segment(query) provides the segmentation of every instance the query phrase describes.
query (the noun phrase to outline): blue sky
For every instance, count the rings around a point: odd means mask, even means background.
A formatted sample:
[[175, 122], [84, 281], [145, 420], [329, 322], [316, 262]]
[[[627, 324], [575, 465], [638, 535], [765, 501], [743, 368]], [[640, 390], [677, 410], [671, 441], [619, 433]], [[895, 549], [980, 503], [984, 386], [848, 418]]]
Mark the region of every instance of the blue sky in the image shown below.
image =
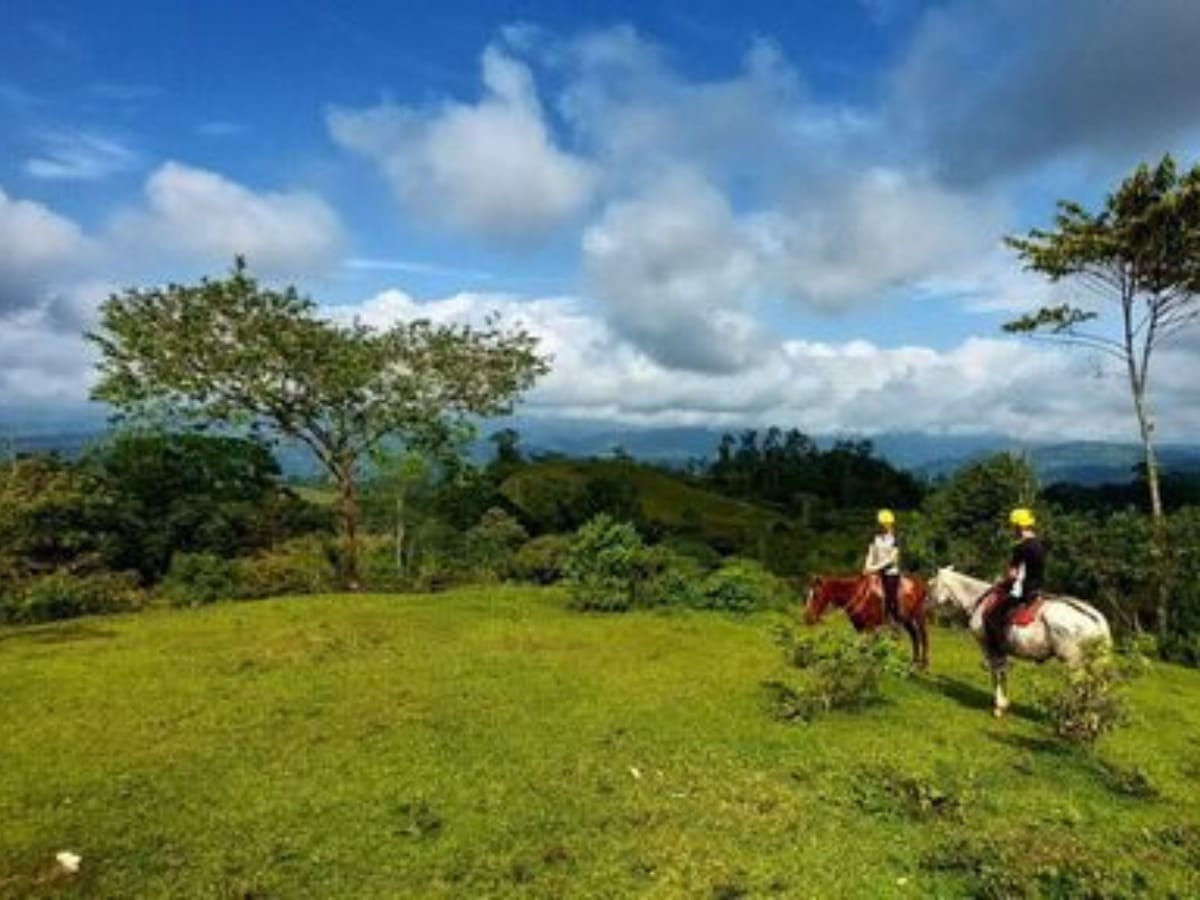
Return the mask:
[[[337, 314], [384, 325], [406, 315], [472, 321], [494, 308], [538, 332], [555, 355], [555, 372], [529, 397], [531, 413], [653, 424], [778, 422], [814, 430], [1003, 431], [1045, 436], [1125, 437], [1129, 405], [1119, 380], [1091, 359], [1005, 340], [997, 326], [1014, 312], [1054, 295], [1001, 249], [1000, 237], [1047, 221], [1059, 196], [1094, 203], [1134, 165], [1172, 151], [1189, 164], [1198, 158], [1200, 5], [1183, 0], [1065, 0], [1049, 8], [1026, 0], [688, 3], [446, 2], [427, 4], [64, 2], [7, 0], [0, 56], [0, 418], [69, 417], [84, 411], [92, 363], [80, 339], [106, 293], [127, 286], [221, 271], [238, 251], [268, 280], [296, 282]], [[1200, 438], [1194, 339], [1164, 353], [1156, 399], [1167, 437]]]

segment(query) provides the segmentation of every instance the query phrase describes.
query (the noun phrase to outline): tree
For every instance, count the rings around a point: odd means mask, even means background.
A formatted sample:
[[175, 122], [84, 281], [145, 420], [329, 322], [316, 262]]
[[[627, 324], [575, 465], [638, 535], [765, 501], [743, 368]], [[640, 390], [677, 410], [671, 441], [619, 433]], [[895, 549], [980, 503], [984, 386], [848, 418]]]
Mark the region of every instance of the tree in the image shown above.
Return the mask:
[[121, 537], [116, 563], [120, 569], [136, 569], [147, 582], [164, 576], [174, 553], [208, 553], [230, 556], [262, 548], [281, 538], [327, 526], [331, 518], [322, 510], [301, 500], [284, 487], [278, 462], [267, 447], [258, 442], [225, 434], [139, 432], [123, 432], [87, 453], [84, 465], [101, 479], [114, 499], [115, 525]]
[[126, 290], [104, 302], [99, 329], [88, 337], [100, 348], [99, 378], [92, 395], [132, 418], [199, 420], [299, 439], [311, 450], [336, 485], [343, 550], [343, 579], [350, 589], [358, 586], [358, 525], [357, 482], [361, 460], [390, 435], [412, 447], [439, 448], [451, 443], [469, 425], [471, 417], [507, 413], [516, 397], [548, 370], [547, 361], [536, 353], [537, 340], [522, 329], [504, 330], [492, 319], [480, 330], [416, 320], [377, 331], [359, 323], [341, 324], [321, 318], [314, 302], [291, 287], [278, 291], [258, 285], [239, 257], [230, 275], [220, 280], [203, 279], [198, 285]]
[[1007, 453], [1001, 453], [977, 461], [960, 469], [931, 496], [927, 505], [929, 519], [924, 551], [935, 555], [937, 564], [951, 563], [964, 570], [986, 578], [999, 569], [1009, 553], [1008, 514], [1013, 507], [1033, 506], [1038, 493], [1035, 474], [1026, 459]]
[[1116, 304], [1119, 311], [1119, 328], [1103, 330], [1097, 311], [1067, 304], [1040, 308], [1003, 326], [1009, 333], [1046, 335], [1062, 343], [1092, 349], [1118, 360], [1127, 374], [1145, 460], [1147, 483], [1154, 520], [1161, 521], [1163, 511], [1153, 438], [1154, 422], [1148, 391], [1150, 368], [1154, 351], [1200, 316], [1200, 164], [1180, 176], [1169, 154], [1152, 169], [1143, 164], [1107, 198], [1102, 212], [1092, 214], [1076, 202], [1060, 201], [1053, 231], [1034, 230], [1024, 237], [1006, 238], [1028, 269], [1045, 274], [1053, 283], [1069, 278], [1085, 286], [1100, 300]]

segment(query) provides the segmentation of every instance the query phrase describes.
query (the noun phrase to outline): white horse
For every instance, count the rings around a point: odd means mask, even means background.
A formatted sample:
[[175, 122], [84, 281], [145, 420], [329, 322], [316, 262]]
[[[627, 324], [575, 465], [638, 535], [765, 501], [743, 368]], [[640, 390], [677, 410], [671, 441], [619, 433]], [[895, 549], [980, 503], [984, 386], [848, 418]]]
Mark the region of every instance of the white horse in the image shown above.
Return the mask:
[[[1111, 646], [1111, 633], [1106, 619], [1097, 609], [1081, 600], [1060, 595], [1044, 595], [1041, 605], [1030, 624], [1008, 626], [1004, 654], [1041, 663], [1055, 656], [1071, 668], [1076, 668], [1083, 660], [1085, 646], [1097, 641], [1106, 647]], [[992, 593], [994, 584], [957, 572], [951, 567], [940, 568], [929, 584], [929, 595], [936, 605], [950, 604], [962, 609], [968, 616], [969, 628], [983, 647], [985, 640], [983, 615], [986, 605], [983, 600]], [[1010, 704], [1007, 694], [1007, 675], [1006, 656], [989, 660], [995, 697], [993, 714], [1003, 716]]]

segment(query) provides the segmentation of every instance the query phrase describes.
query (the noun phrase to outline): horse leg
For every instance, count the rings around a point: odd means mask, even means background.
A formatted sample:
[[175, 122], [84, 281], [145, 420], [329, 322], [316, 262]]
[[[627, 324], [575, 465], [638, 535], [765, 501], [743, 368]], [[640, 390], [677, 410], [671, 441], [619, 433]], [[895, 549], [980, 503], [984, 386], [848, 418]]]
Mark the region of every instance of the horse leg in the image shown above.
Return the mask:
[[910, 639], [912, 655], [911, 665], [920, 668], [922, 660], [920, 638], [917, 626], [910, 619], [904, 618], [900, 620], [903, 627]]
[[928, 671], [930, 664], [930, 642], [928, 625], [923, 613], [917, 621], [917, 628], [920, 640], [921, 650], [919, 667], [921, 671]]
[[1004, 716], [1010, 706], [1010, 702], [1007, 695], [1007, 668], [1005, 660], [1001, 659], [993, 662], [993, 683], [995, 695], [993, 713], [996, 718], [1000, 718]]

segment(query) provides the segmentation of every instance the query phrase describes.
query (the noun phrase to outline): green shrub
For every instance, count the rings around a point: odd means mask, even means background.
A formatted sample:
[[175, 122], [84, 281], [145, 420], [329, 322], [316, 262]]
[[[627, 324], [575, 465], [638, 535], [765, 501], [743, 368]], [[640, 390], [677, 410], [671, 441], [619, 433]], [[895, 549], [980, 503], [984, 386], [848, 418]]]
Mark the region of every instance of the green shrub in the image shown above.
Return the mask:
[[900, 674], [907, 672], [907, 663], [891, 641], [879, 636], [822, 630], [814, 636], [806, 635], [799, 640], [787, 631], [779, 638], [789, 662], [803, 670], [803, 682], [797, 687], [777, 681], [765, 684], [777, 718], [786, 721], [807, 721], [820, 714], [834, 710], [851, 710], [868, 706], [881, 701], [884, 676], [889, 673]]
[[465, 537], [466, 557], [475, 580], [506, 579], [514, 576], [516, 571], [514, 560], [517, 550], [530, 539], [527, 531], [515, 517], [499, 507], [492, 507], [485, 511], [477, 525], [467, 531]]
[[174, 553], [168, 572], [160, 587], [161, 595], [175, 606], [198, 606], [233, 597], [235, 593], [234, 563], [214, 554], [202, 553]]
[[565, 580], [569, 588], [571, 604], [575, 609], [615, 612], [627, 610], [633, 605], [644, 545], [636, 529], [631, 524], [615, 522], [607, 514], [600, 514], [580, 528], [576, 534], [566, 561]]
[[661, 545], [647, 550], [641, 563], [643, 576], [638, 588], [638, 604], [653, 607], [675, 606], [680, 607], [701, 607], [703, 599], [701, 588], [706, 572], [693, 557], [680, 555], [671, 549]]
[[521, 546], [515, 555], [513, 562], [513, 573], [518, 579], [539, 584], [551, 584], [563, 579], [572, 542], [571, 538], [563, 535], [549, 534], [532, 539]]
[[336, 565], [324, 542], [310, 538], [303, 538], [287, 542], [270, 551], [237, 560], [234, 565], [235, 596], [239, 599], [256, 599], [284, 595], [323, 593], [337, 588]]
[[697, 605], [701, 608], [744, 613], [756, 610], [784, 607], [789, 599], [789, 592], [786, 585], [759, 564], [751, 560], [735, 558], [726, 561], [721, 567], [707, 576], [700, 587]]
[[1125, 699], [1121, 690], [1122, 686], [1132, 675], [1131, 668], [1119, 666], [1108, 649], [1099, 641], [1085, 647], [1083, 661], [1078, 669], [1067, 671], [1065, 681], [1057, 688], [1042, 692], [1041, 701], [1054, 731], [1061, 738], [1071, 743], [1090, 747], [1102, 736], [1125, 723], [1128, 717]]
[[142, 607], [145, 597], [138, 588], [137, 577], [132, 573], [101, 573], [79, 576], [60, 571], [31, 580], [24, 588], [20, 595], [10, 600], [7, 615], [10, 621], [28, 623], [52, 621], [94, 614], [134, 611]]

